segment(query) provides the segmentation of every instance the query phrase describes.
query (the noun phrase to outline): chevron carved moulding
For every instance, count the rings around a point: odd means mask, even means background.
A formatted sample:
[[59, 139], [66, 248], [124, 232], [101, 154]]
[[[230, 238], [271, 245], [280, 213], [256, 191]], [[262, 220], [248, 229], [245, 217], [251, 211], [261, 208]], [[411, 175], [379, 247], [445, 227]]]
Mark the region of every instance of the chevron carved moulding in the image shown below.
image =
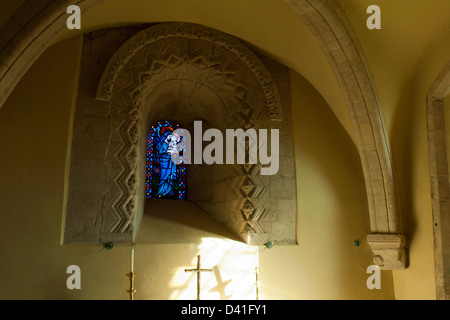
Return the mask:
[[145, 186], [146, 136], [151, 125], [157, 121], [168, 120], [178, 122], [191, 132], [194, 121], [202, 121], [204, 128], [216, 128], [224, 132], [228, 129], [278, 129], [280, 135], [279, 158], [279, 172], [272, 176], [261, 176], [261, 164], [210, 165], [200, 164], [187, 166], [187, 200], [196, 205], [249, 244], [263, 244], [269, 241], [281, 244], [296, 244], [296, 206], [295, 179], [293, 167], [292, 132], [290, 121], [290, 98], [289, 69], [253, 50], [241, 41], [227, 34], [198, 25], [183, 23], [165, 23], [143, 28], [132, 27], [101, 30], [85, 35], [77, 105], [75, 113], [68, 198], [64, 239], [65, 243], [102, 243], [108, 241], [132, 243], [145, 208], [144, 190]]

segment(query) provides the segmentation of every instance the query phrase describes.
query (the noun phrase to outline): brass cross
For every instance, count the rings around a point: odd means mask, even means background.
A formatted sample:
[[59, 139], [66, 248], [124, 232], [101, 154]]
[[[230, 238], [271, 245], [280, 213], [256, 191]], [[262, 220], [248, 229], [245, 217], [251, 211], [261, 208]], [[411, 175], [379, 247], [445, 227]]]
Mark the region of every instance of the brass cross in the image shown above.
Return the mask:
[[201, 276], [201, 272], [211, 272], [214, 270], [210, 269], [201, 269], [201, 257], [199, 254], [197, 257], [197, 268], [193, 269], [185, 269], [185, 272], [196, 272], [197, 274], [197, 300], [200, 300], [200, 292]]

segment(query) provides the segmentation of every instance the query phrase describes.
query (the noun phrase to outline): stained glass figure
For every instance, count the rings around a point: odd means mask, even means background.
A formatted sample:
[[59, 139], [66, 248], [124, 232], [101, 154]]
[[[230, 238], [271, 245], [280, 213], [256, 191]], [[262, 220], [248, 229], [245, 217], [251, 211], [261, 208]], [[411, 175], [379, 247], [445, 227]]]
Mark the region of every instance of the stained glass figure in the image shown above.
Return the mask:
[[172, 155], [179, 152], [180, 159], [183, 160], [183, 150], [178, 151], [177, 145], [182, 141], [182, 137], [174, 133], [174, 131], [181, 128], [180, 124], [169, 121], [162, 121], [157, 123], [149, 130], [147, 146], [147, 165], [146, 188], [146, 198], [157, 199], [179, 199], [184, 200], [186, 197], [186, 169], [183, 161], [178, 165], [172, 161]]

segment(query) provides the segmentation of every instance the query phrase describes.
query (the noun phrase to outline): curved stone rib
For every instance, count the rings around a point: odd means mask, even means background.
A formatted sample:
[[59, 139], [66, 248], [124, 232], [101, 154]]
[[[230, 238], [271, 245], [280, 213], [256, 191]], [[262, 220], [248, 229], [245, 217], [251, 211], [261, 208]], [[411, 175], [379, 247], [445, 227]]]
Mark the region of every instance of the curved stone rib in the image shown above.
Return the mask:
[[[402, 230], [388, 139], [384, 127], [381, 109], [376, 92], [374, 83], [363, 52], [342, 7], [336, 0], [285, 0], [290, 7], [297, 13], [317, 39], [328, 59], [334, 71], [347, 103], [356, 138], [356, 143], [361, 159], [366, 185], [372, 235], [367, 240], [375, 252], [375, 246], [379, 247], [375, 237], [383, 240], [383, 248], [389, 247], [389, 238], [383, 235], [400, 235]], [[375, 262], [385, 269], [405, 269], [404, 252], [404, 245], [398, 246], [397, 237], [393, 237], [391, 242], [393, 250], [400, 250], [399, 255], [386, 254], [385, 259], [379, 259], [381, 252], [377, 251]]]

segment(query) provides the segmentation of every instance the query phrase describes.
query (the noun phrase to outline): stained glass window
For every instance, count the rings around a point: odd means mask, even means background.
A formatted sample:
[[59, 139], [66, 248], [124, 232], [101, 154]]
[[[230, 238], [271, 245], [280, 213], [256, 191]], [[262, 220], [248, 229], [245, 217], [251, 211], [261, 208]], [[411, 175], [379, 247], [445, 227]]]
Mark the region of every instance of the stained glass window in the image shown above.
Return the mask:
[[[170, 121], [161, 121], [152, 126], [148, 133], [147, 150], [147, 164], [146, 187], [146, 198], [159, 199], [179, 199], [184, 200], [186, 197], [186, 169], [183, 161], [178, 165], [172, 161], [172, 154], [177, 153], [177, 146], [181, 141], [181, 136], [174, 134], [174, 130], [181, 129], [181, 125]], [[178, 152], [181, 160], [183, 151]]]

